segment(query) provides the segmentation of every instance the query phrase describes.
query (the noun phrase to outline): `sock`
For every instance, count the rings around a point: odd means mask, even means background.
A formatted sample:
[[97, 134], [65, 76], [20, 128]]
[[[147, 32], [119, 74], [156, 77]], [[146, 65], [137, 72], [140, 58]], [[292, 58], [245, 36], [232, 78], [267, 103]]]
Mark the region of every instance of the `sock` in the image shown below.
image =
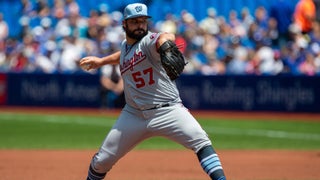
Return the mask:
[[197, 153], [197, 154], [199, 161], [202, 167], [206, 173], [210, 176], [212, 180], [226, 180], [222, 166], [218, 156], [214, 150], [212, 146], [207, 146], [203, 148]]
[[107, 173], [97, 173], [91, 166], [90, 164], [88, 172], [87, 180], [100, 180], [104, 179], [104, 178], [106, 174]]

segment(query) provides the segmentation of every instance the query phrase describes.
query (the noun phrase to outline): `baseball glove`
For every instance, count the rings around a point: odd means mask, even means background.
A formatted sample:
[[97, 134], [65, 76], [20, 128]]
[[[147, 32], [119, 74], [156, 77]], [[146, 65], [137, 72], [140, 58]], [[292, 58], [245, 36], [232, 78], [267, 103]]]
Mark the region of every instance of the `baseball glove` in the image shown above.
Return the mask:
[[175, 43], [169, 40], [169, 41], [164, 42], [159, 48], [159, 51], [162, 65], [170, 79], [173, 80], [177, 79], [183, 71], [186, 64], [184, 57], [178, 48]]

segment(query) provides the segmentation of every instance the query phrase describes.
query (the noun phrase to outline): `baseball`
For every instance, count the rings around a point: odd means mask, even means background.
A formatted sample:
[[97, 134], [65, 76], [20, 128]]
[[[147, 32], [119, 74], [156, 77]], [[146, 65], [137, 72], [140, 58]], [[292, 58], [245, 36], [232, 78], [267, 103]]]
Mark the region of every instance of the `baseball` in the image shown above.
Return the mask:
[[87, 63], [82, 65], [81, 64], [81, 68], [86, 71], [89, 71], [91, 67], [91, 64]]

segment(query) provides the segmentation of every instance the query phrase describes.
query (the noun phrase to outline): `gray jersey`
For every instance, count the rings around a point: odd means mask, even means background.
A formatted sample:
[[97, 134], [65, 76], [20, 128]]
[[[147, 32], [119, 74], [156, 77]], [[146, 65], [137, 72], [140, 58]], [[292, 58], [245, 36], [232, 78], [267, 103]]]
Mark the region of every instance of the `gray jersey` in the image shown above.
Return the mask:
[[131, 46], [127, 46], [126, 40], [123, 41], [121, 46], [120, 69], [122, 77], [124, 81], [124, 91], [127, 104], [136, 109], [144, 110], [152, 108], [159, 104], [170, 103], [177, 103], [181, 101], [178, 90], [176, 86], [175, 82], [170, 80], [162, 66], [160, 60], [160, 56], [157, 51], [156, 44], [157, 40], [159, 37], [160, 33], [155, 33], [149, 32], [146, 36]]

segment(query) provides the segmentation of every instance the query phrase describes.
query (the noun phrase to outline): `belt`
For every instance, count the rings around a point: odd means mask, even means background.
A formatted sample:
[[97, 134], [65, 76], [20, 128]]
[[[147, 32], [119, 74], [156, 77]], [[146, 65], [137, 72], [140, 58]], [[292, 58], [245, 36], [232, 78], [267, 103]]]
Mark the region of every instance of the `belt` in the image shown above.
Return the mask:
[[159, 104], [151, 108], [145, 110], [150, 110], [157, 109], [162, 107], [166, 107], [170, 106], [170, 103], [166, 103], [162, 104]]

